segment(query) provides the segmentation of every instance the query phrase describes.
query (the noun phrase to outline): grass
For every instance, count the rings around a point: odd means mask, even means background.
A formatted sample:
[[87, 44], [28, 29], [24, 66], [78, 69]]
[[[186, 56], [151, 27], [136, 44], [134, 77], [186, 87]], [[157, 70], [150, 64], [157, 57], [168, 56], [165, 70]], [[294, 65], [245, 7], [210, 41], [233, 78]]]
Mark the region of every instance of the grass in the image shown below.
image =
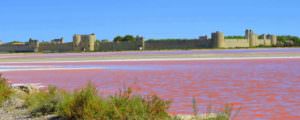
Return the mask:
[[30, 111], [33, 116], [45, 115], [52, 114], [57, 114], [60, 118], [65, 119], [88, 120], [110, 120], [114, 119], [123, 120], [142, 120], [171, 119], [171, 118], [167, 111], [169, 109], [170, 101], [165, 101], [154, 95], [148, 96], [143, 97], [138, 95], [133, 95], [131, 89], [124, 90], [112, 96], [107, 97], [103, 97], [99, 96], [96, 87], [90, 83], [85, 87], [79, 90], [69, 93], [57, 90], [55, 87], [49, 87], [48, 91], [44, 91], [32, 94], [27, 97], [26, 101], [26, 105]]
[[7, 79], [3, 78], [1, 74], [0, 75], [0, 108], [3, 104], [3, 101], [4, 103], [7, 99], [11, 98], [10, 97], [13, 93], [13, 91], [10, 87], [7, 81]]
[[[218, 112], [211, 112], [213, 111], [212, 106], [208, 106], [206, 116], [199, 117], [199, 112], [197, 106], [197, 102], [195, 98], [194, 97], [192, 101], [193, 105], [193, 111], [194, 119], [197, 120], [230, 120], [235, 118], [239, 113], [241, 109], [241, 108], [242, 107], [238, 108], [238, 110], [234, 112], [233, 107], [234, 106], [230, 104], [226, 104], [223, 109], [224, 110], [222, 110]], [[211, 114], [211, 118], [210, 116]]]
[[64, 93], [56, 89], [58, 88], [51, 86], [49, 86], [48, 89], [48, 91], [42, 91], [31, 94], [27, 96], [25, 100], [25, 104], [31, 113], [31, 115], [36, 116], [51, 114], [55, 113], [57, 111], [58, 105], [63, 98]]
[[95, 87], [90, 84], [87, 85], [87, 86], [79, 91], [77, 91], [72, 94], [71, 94], [64, 96], [64, 98], [61, 103], [59, 103], [57, 114], [60, 116], [65, 119], [87, 120], [92, 119], [106, 119], [106, 110], [110, 108], [107, 108], [107, 105], [103, 99], [97, 95], [97, 91]]

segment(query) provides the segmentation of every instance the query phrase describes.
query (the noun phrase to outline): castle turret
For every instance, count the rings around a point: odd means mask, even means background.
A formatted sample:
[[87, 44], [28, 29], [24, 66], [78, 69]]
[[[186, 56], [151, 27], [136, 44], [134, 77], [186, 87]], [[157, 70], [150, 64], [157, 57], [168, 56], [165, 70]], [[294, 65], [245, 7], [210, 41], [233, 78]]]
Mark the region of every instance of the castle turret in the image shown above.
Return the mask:
[[32, 48], [34, 52], [38, 52], [39, 48], [39, 41], [38, 40], [34, 40], [30, 38], [28, 42], [29, 47], [31, 47]]
[[256, 47], [257, 45], [257, 41], [258, 37], [252, 30], [248, 30], [248, 28], [245, 33], [245, 39], [249, 40], [249, 46], [252, 47]]
[[225, 48], [226, 46], [225, 47], [225, 42], [224, 33], [218, 31], [214, 33], [212, 33], [212, 35], [213, 47], [218, 48]]
[[78, 51], [95, 51], [96, 34], [95, 36], [95, 34], [83, 35], [79, 35], [75, 34], [73, 37], [73, 50]]
[[91, 34], [89, 35], [88, 44], [88, 50], [90, 51], [94, 51], [95, 49], [96, 35], [95, 34]]
[[275, 35], [271, 35], [271, 42], [272, 46], [276, 46], [277, 44], [277, 36]]
[[141, 36], [136, 36], [137, 48], [139, 50], [143, 50], [145, 45], [144, 40], [145, 39]]
[[76, 33], [73, 37], [73, 45], [74, 47], [78, 47], [80, 44], [81, 40], [81, 36], [77, 34]]

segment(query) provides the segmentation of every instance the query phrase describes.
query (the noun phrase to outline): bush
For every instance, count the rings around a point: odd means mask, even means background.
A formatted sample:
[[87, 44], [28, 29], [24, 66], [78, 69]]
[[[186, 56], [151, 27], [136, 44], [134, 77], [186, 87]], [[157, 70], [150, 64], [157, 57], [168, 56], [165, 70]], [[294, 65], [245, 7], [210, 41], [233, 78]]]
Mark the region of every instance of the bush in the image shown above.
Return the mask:
[[97, 95], [97, 91], [95, 87], [90, 84], [88, 84], [88, 86], [81, 90], [73, 93], [72, 95], [66, 95], [61, 103], [59, 104], [58, 109], [58, 115], [64, 118], [65, 119], [87, 120], [94, 119], [107, 119], [107, 115], [105, 115], [107, 109], [110, 109], [106, 107], [107, 105], [105, 101], [100, 97]]
[[156, 96], [149, 96], [144, 98], [140, 96], [133, 96], [130, 89], [127, 90], [123, 92], [120, 92], [120, 94], [113, 96], [110, 97], [109, 102], [111, 106], [114, 109], [110, 109], [108, 113], [110, 119], [134, 120], [146, 120], [165, 119], [169, 119], [170, 117], [167, 112], [168, 107], [169, 109], [170, 101], [165, 101]]
[[113, 119], [130, 120], [138, 120], [159, 119], [166, 119], [170, 118], [167, 112], [170, 102], [162, 100], [156, 96], [149, 96], [144, 98], [140, 96], [135, 96], [131, 94], [131, 90], [129, 89], [125, 91], [105, 99], [97, 95], [97, 91], [95, 87], [90, 84], [84, 88], [79, 91], [75, 92], [71, 95], [65, 96], [63, 100], [58, 107], [58, 115], [66, 119], [81, 119], [79, 120], [88, 119], [98, 119], [105, 120], [105, 119], [109, 120]]
[[13, 93], [13, 91], [7, 82], [7, 79], [3, 78], [1, 74], [0, 75], [0, 108], [3, 104], [3, 101], [4, 103], [7, 99], [11, 98], [10, 97]]
[[25, 101], [25, 106], [27, 106], [31, 113], [31, 115], [36, 116], [51, 114], [55, 113], [57, 110], [58, 103], [62, 100], [63, 96], [63, 92], [57, 90], [57, 88], [52, 86], [49, 86], [48, 89], [48, 91], [42, 91], [38, 92], [28, 95]]

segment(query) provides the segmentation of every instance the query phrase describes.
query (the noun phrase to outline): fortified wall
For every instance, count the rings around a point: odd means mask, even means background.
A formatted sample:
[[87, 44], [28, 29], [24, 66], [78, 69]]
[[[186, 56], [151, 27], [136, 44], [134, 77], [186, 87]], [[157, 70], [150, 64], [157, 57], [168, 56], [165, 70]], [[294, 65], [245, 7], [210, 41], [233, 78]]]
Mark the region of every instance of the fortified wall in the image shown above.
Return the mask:
[[5, 43], [0, 45], [0, 52], [38, 52], [39, 44], [38, 40], [34, 40], [30, 38], [28, 42], [24, 43]]
[[136, 41], [119, 42], [97, 42], [95, 46], [95, 51], [120, 51], [137, 50], [143, 50], [145, 45], [144, 38], [140, 36], [136, 36]]
[[247, 29], [245, 32], [245, 38], [243, 39], [225, 39], [224, 34], [225, 33], [219, 32], [212, 33], [211, 38], [213, 44], [213, 48], [246, 48], [250, 47], [267, 46], [276, 46], [277, 44], [277, 37], [274, 35], [269, 34], [267, 35], [264, 34], [259, 36], [252, 31]]
[[96, 35], [94, 34], [83, 35], [75, 34], [72, 42], [65, 43], [63, 38], [54, 39], [49, 42], [41, 42], [41, 43], [37, 40], [30, 39], [27, 43], [21, 44], [0, 44], [0, 52], [71, 52], [76, 51], [80, 52], [93, 51], [117, 51], [140, 50], [152, 50], [175, 49], [190, 49], [213, 48], [245, 48], [263, 46], [277, 46], [277, 37], [274, 35], [267, 34], [259, 35], [255, 34], [252, 30], [246, 30], [245, 33], [244, 38], [232, 39], [226, 39], [223, 32], [216, 32], [212, 33], [210, 38], [207, 36], [202, 36], [196, 39], [186, 39], [164, 40], [150, 40], [144, 41], [144, 38], [140, 36], [136, 36], [136, 41], [130, 42], [102, 42], [96, 41]]

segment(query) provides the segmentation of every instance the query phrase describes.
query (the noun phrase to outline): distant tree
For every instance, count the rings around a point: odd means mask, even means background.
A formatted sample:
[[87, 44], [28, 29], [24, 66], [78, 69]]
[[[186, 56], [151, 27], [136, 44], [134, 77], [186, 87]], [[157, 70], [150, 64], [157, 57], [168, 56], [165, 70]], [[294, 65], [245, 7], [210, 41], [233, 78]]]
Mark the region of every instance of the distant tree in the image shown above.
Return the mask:
[[284, 36], [279, 36], [277, 37], [278, 41], [279, 41], [283, 42], [292, 41], [296, 43], [300, 43], [300, 38], [296, 36], [286, 35]]
[[130, 42], [136, 41], [136, 38], [131, 35], [126, 35], [123, 39], [123, 41], [132, 41]]
[[284, 35], [280, 36], [277, 36], [277, 40], [283, 44], [290, 46], [295, 46], [293, 45], [299, 46], [300, 44], [300, 38], [296, 36], [288, 35]]
[[119, 36], [115, 37], [113, 41], [116, 42], [125, 42], [132, 41], [136, 41], [136, 38], [134, 36], [130, 35], [127, 35], [123, 37], [121, 36]]
[[22, 42], [14, 40], [15, 41], [9, 42], [9, 44], [14, 45], [24, 44], [26, 43]]
[[113, 41], [116, 42], [121, 42], [123, 38], [124, 37], [118, 36], [116, 37], [115, 37]]
[[225, 39], [245, 39], [245, 37], [243, 36], [225, 36]]
[[105, 39], [101, 40], [101, 42], [109, 42], [109, 40], [108, 39]]

